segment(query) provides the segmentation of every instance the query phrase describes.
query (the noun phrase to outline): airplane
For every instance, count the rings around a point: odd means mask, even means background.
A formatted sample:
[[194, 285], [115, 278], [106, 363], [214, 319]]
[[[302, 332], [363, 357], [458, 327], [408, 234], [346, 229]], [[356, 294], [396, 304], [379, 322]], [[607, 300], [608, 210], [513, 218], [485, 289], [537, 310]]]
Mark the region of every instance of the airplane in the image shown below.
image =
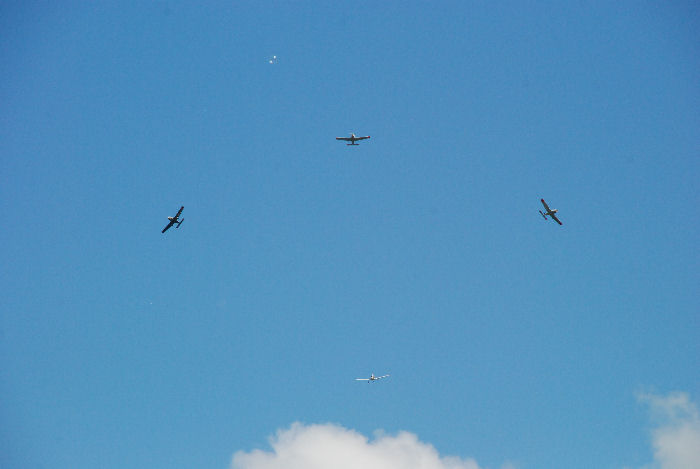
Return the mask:
[[541, 203], [542, 203], [545, 209], [545, 210], [544, 214], [540, 209], [540, 213], [545, 219], [546, 221], [547, 217], [548, 216], [549, 216], [560, 225], [562, 225], [562, 222], [557, 218], [555, 214], [558, 210], [556, 209], [550, 209], [544, 199], [541, 199]]
[[354, 380], [361, 381], [367, 381], [368, 383], [390, 376], [389, 374], [382, 376], [376, 376], [372, 373], [370, 377], [371, 378], [357, 378]]
[[185, 206], [181, 206], [179, 210], [175, 216], [173, 217], [167, 217], [169, 221], [168, 225], [162, 230], [162, 233], [164, 233], [171, 227], [175, 224], [177, 224], [177, 228], [179, 228], [183, 220], [184, 222], [184, 217], [182, 220], [178, 220], [178, 218], [182, 212]]
[[347, 144], [348, 145], [353, 145], [357, 146], [358, 144], [354, 142], [361, 140], [368, 139], [370, 138], [370, 136], [358, 137], [357, 138], [353, 132], [350, 137], [336, 137], [336, 140], [348, 141], [352, 142]]

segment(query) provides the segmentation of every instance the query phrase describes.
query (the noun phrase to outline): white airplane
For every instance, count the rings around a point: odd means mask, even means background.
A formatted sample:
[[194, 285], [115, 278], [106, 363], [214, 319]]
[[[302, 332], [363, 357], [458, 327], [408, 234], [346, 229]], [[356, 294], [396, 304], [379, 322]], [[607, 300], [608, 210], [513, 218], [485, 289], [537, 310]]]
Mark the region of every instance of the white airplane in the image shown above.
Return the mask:
[[354, 380], [361, 381], [367, 381], [368, 383], [390, 376], [389, 374], [381, 376], [376, 376], [372, 373], [370, 377], [371, 378], [357, 378]]
[[540, 209], [540, 213], [545, 219], [546, 221], [547, 217], [548, 216], [549, 216], [560, 225], [562, 225], [562, 222], [557, 218], [555, 214], [558, 210], [556, 209], [550, 209], [544, 199], [541, 199], [541, 203], [542, 203], [546, 211], [544, 214]]
[[353, 132], [350, 137], [336, 137], [336, 140], [348, 141], [352, 142], [347, 144], [348, 145], [353, 145], [357, 146], [358, 144], [354, 142], [361, 140], [368, 139], [370, 138], [370, 136], [358, 137], [357, 138]]

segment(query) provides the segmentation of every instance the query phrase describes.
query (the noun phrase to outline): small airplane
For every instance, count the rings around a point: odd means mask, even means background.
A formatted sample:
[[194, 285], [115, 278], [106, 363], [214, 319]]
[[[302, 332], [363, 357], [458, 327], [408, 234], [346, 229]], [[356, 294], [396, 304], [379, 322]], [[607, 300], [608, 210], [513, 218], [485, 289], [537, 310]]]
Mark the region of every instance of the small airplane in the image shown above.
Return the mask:
[[562, 225], [562, 222], [557, 218], [555, 214], [559, 210], [555, 209], [550, 209], [546, 202], [542, 199], [541, 198], [541, 203], [542, 203], [545, 209], [545, 210], [544, 214], [540, 209], [540, 213], [545, 219], [546, 221], [547, 217], [548, 216], [549, 216], [560, 225]]
[[348, 145], [353, 145], [357, 146], [358, 144], [354, 142], [361, 140], [368, 139], [370, 138], [370, 136], [358, 137], [357, 138], [353, 132], [350, 137], [336, 137], [336, 140], [348, 141], [352, 142], [347, 144]]
[[183, 220], [184, 222], [184, 218], [181, 220], [178, 219], [184, 208], [184, 206], [181, 206], [179, 210], [175, 216], [173, 217], [167, 217], [169, 221], [168, 225], [162, 230], [162, 233], [164, 233], [175, 224], [177, 224], [177, 228], [179, 228]]
[[376, 376], [372, 373], [370, 377], [371, 378], [357, 378], [354, 380], [361, 381], [367, 381], [368, 383], [390, 376], [389, 374], [381, 376]]

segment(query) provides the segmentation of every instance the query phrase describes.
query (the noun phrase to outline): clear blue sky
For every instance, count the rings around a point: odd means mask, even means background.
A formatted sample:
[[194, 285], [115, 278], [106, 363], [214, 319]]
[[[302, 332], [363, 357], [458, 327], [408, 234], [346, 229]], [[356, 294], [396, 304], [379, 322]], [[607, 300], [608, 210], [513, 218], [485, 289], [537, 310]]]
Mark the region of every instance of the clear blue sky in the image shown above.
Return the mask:
[[[472, 458], [493, 469], [510, 460], [517, 468], [636, 468], [652, 460], [647, 412], [636, 395], [680, 391], [700, 400], [699, 302], [700, 8], [696, 2], [207, 2], [154, 2], [5, 2], [0, 8], [0, 244], [0, 465], [7, 468], [227, 468], [235, 451], [267, 448], [267, 436], [296, 422], [337, 424], [369, 436], [376, 430], [412, 432], [443, 454]], [[562, 227], [539, 216], [541, 196], [559, 211]], [[160, 232], [180, 205], [185, 205], [182, 229]], [[353, 132], [373, 137], [356, 148], [333, 139]], [[368, 386], [353, 379], [391, 372], [390, 379]]]

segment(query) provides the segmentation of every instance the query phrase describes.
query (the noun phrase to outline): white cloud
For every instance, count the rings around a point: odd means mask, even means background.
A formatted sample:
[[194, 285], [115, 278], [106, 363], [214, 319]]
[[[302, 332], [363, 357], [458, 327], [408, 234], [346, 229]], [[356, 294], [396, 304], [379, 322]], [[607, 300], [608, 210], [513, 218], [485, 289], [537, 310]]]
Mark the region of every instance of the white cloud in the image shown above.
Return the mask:
[[315, 425], [305, 425], [295, 422], [289, 429], [279, 430], [276, 435], [270, 439], [271, 451], [254, 450], [250, 452], [240, 451], [234, 454], [231, 467], [237, 469], [354, 469], [360, 467], [364, 469], [481, 469], [475, 460], [449, 456], [440, 456], [432, 445], [419, 441], [417, 435], [407, 432], [401, 432], [393, 436], [377, 432], [373, 441], [355, 431], [331, 424]]
[[657, 426], [652, 432], [652, 442], [654, 450], [654, 464], [650, 466], [665, 469], [700, 469], [700, 415], [696, 406], [686, 393], [676, 392], [664, 397], [650, 394], [639, 395], [639, 399], [649, 405], [653, 419]]

